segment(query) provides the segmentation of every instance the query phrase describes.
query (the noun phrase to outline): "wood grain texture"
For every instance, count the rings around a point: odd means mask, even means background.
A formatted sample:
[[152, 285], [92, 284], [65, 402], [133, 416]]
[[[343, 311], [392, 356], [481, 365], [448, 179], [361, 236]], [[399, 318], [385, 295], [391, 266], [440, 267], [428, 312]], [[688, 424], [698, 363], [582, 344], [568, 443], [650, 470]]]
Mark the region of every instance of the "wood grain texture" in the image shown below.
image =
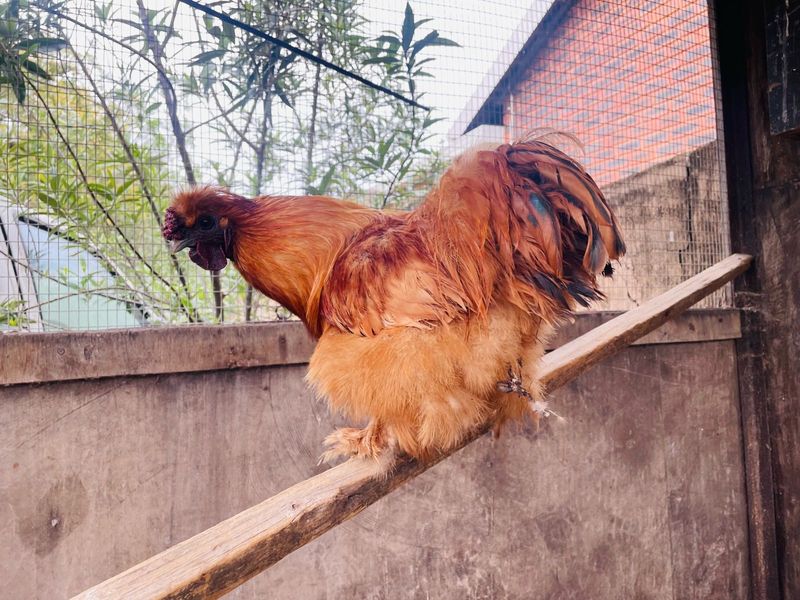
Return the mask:
[[[740, 315], [737, 310], [725, 309], [693, 309], [675, 317], [663, 324], [653, 331], [633, 341], [630, 345], [641, 345], [687, 343], [738, 339], [741, 335]], [[548, 340], [547, 349], [554, 350], [623, 314], [617, 311], [588, 311], [577, 314], [574, 322], [565, 324], [558, 328], [552, 339]]]
[[0, 385], [74, 380], [121, 376], [203, 371], [306, 363], [315, 343], [300, 322], [281, 323], [253, 323], [237, 325], [190, 325], [92, 332], [70, 332], [6, 334], [0, 347]]
[[[553, 393], [551, 403], [567, 422], [547, 421], [538, 431], [531, 427], [494, 439], [484, 436], [338, 527], [284, 559], [230, 594], [231, 600], [273, 600], [355, 598], [378, 600], [488, 600], [559, 599], [747, 600], [747, 537], [732, 342], [630, 347]], [[714, 377], [708, 377], [708, 364], [714, 364]]]
[[767, 90], [767, 103], [769, 111], [770, 132], [776, 135], [792, 133], [796, 134], [800, 133], [800, 0], [769, 0], [766, 2], [765, 19]]
[[800, 345], [800, 188], [800, 135], [771, 135], [770, 115], [776, 95], [783, 96], [786, 90], [771, 86], [768, 52], [784, 44], [769, 21], [798, 3], [773, 0], [714, 0], [712, 7], [722, 105], [732, 247], [755, 256], [753, 268], [734, 285], [734, 304], [744, 310], [743, 338], [737, 344], [737, 361], [748, 506], [752, 591], [752, 599], [800, 598], [800, 455], [800, 381], [797, 358]]
[[[0, 352], [0, 386], [115, 377], [123, 376], [197, 372], [307, 363], [315, 344], [301, 322], [291, 321], [280, 323], [252, 323], [244, 325], [199, 325], [89, 332], [76, 332], [4, 334]], [[741, 333], [739, 312], [731, 309], [700, 309], [684, 314], [633, 343], [646, 344], [712, 341], [738, 338]], [[619, 311], [587, 311], [576, 315], [574, 322], [564, 324], [549, 342], [548, 349], [553, 349], [620, 315]]]
[[[228, 592], [290, 553], [359, 512], [409, 479], [415, 477], [446, 456], [442, 456], [430, 464], [423, 464], [408, 460], [401, 460], [392, 474], [384, 478], [375, 478], [372, 465], [359, 461], [349, 461], [291, 487], [277, 495], [145, 561], [75, 597], [86, 599], [131, 597], [144, 598], [216, 598]], [[547, 356], [541, 370], [542, 381], [550, 391], [562, 385], [600, 360], [623, 348], [633, 340], [646, 334], [745, 270], [752, 259], [744, 255], [733, 255], [664, 294], [615, 319]], [[485, 432], [477, 431], [464, 446]]]

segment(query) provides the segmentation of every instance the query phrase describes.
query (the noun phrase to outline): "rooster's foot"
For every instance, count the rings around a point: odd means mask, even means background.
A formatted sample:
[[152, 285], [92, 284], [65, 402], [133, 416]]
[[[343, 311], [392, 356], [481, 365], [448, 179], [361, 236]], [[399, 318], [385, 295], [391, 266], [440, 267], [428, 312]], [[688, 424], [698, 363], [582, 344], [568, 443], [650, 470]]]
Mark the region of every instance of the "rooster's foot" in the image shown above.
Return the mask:
[[497, 390], [503, 393], [514, 393], [526, 399], [532, 403], [534, 398], [524, 386], [520, 377], [509, 367], [508, 374], [508, 379], [498, 382], [496, 385]]
[[370, 459], [381, 462], [387, 458], [392, 459], [393, 455], [392, 448], [384, 428], [375, 422], [371, 422], [365, 429], [349, 428], [339, 428], [332, 433], [323, 441], [326, 448], [320, 458], [320, 464], [324, 462], [331, 462], [339, 458], [347, 458], [356, 457]]

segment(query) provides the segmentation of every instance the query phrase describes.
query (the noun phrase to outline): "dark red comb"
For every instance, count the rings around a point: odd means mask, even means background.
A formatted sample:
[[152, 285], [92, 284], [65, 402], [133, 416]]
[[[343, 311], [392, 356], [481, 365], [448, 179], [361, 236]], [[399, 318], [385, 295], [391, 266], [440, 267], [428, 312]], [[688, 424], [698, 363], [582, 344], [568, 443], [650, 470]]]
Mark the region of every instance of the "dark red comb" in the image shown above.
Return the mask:
[[168, 208], [165, 213], [163, 225], [162, 229], [162, 233], [165, 239], [170, 240], [174, 237], [180, 227], [180, 220], [176, 212], [172, 208]]

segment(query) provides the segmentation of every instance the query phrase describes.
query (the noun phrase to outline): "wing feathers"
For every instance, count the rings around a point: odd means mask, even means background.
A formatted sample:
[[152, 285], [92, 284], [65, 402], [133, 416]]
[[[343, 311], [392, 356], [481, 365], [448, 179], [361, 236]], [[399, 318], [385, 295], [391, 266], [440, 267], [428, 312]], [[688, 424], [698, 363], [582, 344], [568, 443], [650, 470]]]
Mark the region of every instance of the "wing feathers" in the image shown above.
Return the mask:
[[467, 315], [483, 316], [493, 303], [502, 299], [551, 322], [561, 319], [576, 303], [584, 306], [601, 297], [595, 277], [610, 261], [621, 256], [625, 249], [616, 219], [595, 182], [577, 163], [561, 152], [541, 141], [528, 141], [465, 153], [446, 171], [439, 184], [416, 211], [403, 215], [384, 216], [355, 236], [336, 261], [321, 301], [323, 316], [337, 328], [372, 336], [387, 326], [431, 327]]

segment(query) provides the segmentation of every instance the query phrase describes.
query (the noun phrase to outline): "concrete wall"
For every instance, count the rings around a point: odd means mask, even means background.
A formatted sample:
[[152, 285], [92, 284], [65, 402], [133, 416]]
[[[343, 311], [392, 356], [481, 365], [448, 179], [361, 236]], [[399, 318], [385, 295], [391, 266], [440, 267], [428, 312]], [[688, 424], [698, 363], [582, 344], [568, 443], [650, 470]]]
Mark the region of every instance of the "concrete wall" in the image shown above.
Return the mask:
[[[585, 375], [554, 395], [553, 406], [568, 421], [510, 433], [498, 440], [482, 439], [322, 538], [291, 555], [232, 594], [236, 598], [650, 598], [747, 598], [747, 534], [733, 340], [738, 334], [738, 314], [720, 311], [691, 314]], [[130, 336], [129, 332], [5, 336], [4, 382], [40, 359], [50, 363], [38, 382], [0, 388], [0, 597], [63, 599], [321, 470], [316, 461], [322, 439], [336, 424], [324, 404], [309, 395], [302, 381], [310, 341], [296, 324], [216, 328], [214, 344], [198, 343], [204, 328], [175, 328]], [[88, 365], [105, 378], [58, 380]], [[583, 315], [572, 331], [586, 329], [606, 316]], [[105, 360], [121, 347], [130, 356], [126, 364]], [[257, 366], [258, 340], [266, 340]], [[183, 373], [163, 373], [175, 363]]]
[[[620, 262], [613, 279], [603, 281], [608, 300], [606, 306], [620, 311], [637, 306], [648, 299], [669, 289], [729, 255], [727, 208], [722, 187], [723, 175], [721, 149], [716, 141], [688, 153], [679, 155], [639, 173], [605, 187], [604, 191], [619, 220], [627, 247], [627, 254]], [[698, 306], [709, 307], [731, 306], [731, 289], [727, 286], [704, 300]]]

